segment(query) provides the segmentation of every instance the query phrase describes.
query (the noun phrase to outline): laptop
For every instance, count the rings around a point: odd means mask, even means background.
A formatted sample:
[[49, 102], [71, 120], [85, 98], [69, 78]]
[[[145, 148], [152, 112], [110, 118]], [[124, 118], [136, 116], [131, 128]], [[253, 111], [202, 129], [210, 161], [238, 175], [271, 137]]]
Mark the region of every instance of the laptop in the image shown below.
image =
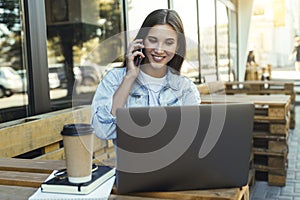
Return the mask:
[[121, 194], [136, 192], [159, 191], [170, 191], [221, 188], [241, 187], [247, 184], [250, 164], [250, 158], [252, 139], [252, 133], [254, 113], [254, 105], [249, 103], [235, 103], [231, 104], [203, 104], [191, 106], [121, 108], [117, 110], [116, 118], [117, 120], [116, 159], [117, 168], [116, 173], [116, 180], [117, 192]]

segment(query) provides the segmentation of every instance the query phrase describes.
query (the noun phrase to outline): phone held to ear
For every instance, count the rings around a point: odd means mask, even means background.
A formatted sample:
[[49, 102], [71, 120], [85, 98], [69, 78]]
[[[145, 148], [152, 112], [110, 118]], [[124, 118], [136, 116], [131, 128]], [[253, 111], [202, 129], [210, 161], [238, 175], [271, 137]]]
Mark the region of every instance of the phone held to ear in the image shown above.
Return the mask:
[[[135, 57], [134, 60], [134, 65], [138, 67], [139, 67], [142, 60], [142, 57], [139, 55]], [[142, 52], [142, 49], [138, 49], [137, 51]]]

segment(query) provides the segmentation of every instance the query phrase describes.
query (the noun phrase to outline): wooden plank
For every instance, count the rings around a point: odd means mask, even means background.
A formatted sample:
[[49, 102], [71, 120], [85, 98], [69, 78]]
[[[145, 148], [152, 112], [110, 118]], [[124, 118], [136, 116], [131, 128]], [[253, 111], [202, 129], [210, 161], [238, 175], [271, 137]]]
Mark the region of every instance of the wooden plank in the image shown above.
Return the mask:
[[48, 146], [43, 147], [43, 152], [42, 150], [43, 154], [44, 154], [57, 150], [61, 147], [60, 146], [59, 142], [55, 142], [55, 143], [47, 145]]
[[[137, 197], [126, 195], [118, 195], [112, 194], [109, 196], [109, 200], [141, 200], [141, 198], [142, 197]], [[163, 198], [165, 199], [159, 198], [143, 197], [142, 199], [145, 200], [171, 200], [169, 199]]]
[[257, 180], [266, 181], [268, 182], [268, 185], [273, 186], [281, 186], [281, 187], [286, 185], [286, 172], [282, 171], [283, 170], [277, 171], [270, 171], [264, 170], [266, 171], [261, 170], [257, 170], [256, 173], [256, 178]]
[[35, 120], [26, 120], [22, 123], [16, 124], [12, 126], [7, 126], [3, 125], [4, 128], [0, 128], [0, 138], [1, 136], [0, 145], [1, 148], [0, 153], [0, 157], [12, 157], [49, 145], [62, 140], [62, 136], [60, 134], [61, 128], [62, 130], [64, 124], [77, 122], [86, 123], [90, 123], [90, 106], [83, 106], [73, 109], [67, 109], [49, 113], [35, 116]]
[[[66, 164], [64, 160], [53, 160], [49, 161], [39, 160], [23, 159], [9, 158], [0, 158], [0, 170], [3, 171], [9, 171], [28, 172], [44, 173], [48, 174], [52, 173], [53, 170], [58, 170], [66, 168]], [[49, 162], [51, 162], [51, 165], [49, 165]]]
[[254, 154], [255, 155], [259, 155], [274, 156], [282, 156], [286, 157], [288, 152], [286, 149], [286, 151], [278, 152], [274, 152], [268, 149], [256, 148], [252, 148], [252, 150]]
[[283, 107], [290, 102], [290, 96], [288, 95], [274, 95], [270, 96], [264, 95], [205, 95], [201, 96], [201, 101], [204, 103], [231, 103], [229, 102], [235, 103], [239, 102], [246, 103], [252, 103], [258, 105], [265, 106], [263, 105], [279, 106], [283, 106]]
[[271, 170], [285, 170], [287, 167], [287, 157], [281, 156], [264, 156], [258, 155], [260, 156], [254, 156], [254, 168], [257, 169], [265, 169], [270, 171]]
[[259, 148], [266, 149], [272, 152], [282, 153], [283, 152], [287, 152], [288, 150], [288, 144], [287, 139], [288, 139], [287, 135], [283, 136], [279, 135], [274, 135], [269, 133], [263, 132], [253, 132], [253, 147], [255, 148]]
[[[44, 160], [61, 160], [65, 159], [64, 149], [63, 147], [56, 150], [53, 147], [52, 152], [48, 147], [48, 152], [33, 159]], [[104, 152], [104, 148], [106, 147], [106, 141], [100, 139], [95, 136], [94, 137], [94, 151], [93, 149], [94, 154], [97, 154], [97, 152]]]
[[254, 124], [253, 130], [256, 131], [266, 131], [270, 133], [271, 134], [282, 136], [281, 135], [287, 136], [289, 132], [288, 123], [289, 122], [283, 123], [271, 122], [263, 120], [261, 121], [255, 121]]
[[264, 88], [268, 89], [272, 88], [274, 90], [286, 90], [292, 92], [294, 91], [294, 83], [292, 82], [271, 81], [232, 81], [230, 82], [224, 82], [226, 88], [231, 89], [236, 89], [236, 90], [244, 88], [248, 88], [254, 85], [261, 86], [269, 86]]
[[0, 185], [12, 185], [17, 186], [32, 187], [36, 188], [40, 187], [41, 183], [44, 182], [49, 175], [50, 174], [41, 173], [25, 172], [5, 171], [0, 171]]
[[44, 154], [34, 158], [32, 159], [36, 160], [63, 160], [65, 159], [64, 148], [60, 148], [60, 149]]
[[261, 165], [254, 165], [254, 167], [256, 171], [257, 172], [261, 171], [266, 172], [273, 174], [279, 175], [281, 176], [285, 176], [286, 178], [287, 171], [286, 173], [286, 168], [282, 169], [276, 167], [272, 167]]
[[286, 176], [277, 175], [275, 174], [269, 173], [268, 176], [268, 184], [271, 186], [279, 186], [281, 187], [286, 185]]
[[[219, 189], [200, 190], [180, 191], [158, 192], [152, 192], [134, 193], [130, 194], [130, 196], [141, 197], [148, 197], [160, 199], [174, 199], [181, 200], [185, 199], [202, 200], [234, 200], [249, 199], [249, 197], [247, 198], [249, 187], [245, 186], [241, 189], [237, 188]], [[115, 187], [112, 192], [112, 194], [117, 194], [116, 189]]]
[[200, 95], [211, 94], [225, 94], [225, 85], [223, 81], [212, 81], [214, 82], [209, 82], [197, 85], [198, 90], [200, 94]]

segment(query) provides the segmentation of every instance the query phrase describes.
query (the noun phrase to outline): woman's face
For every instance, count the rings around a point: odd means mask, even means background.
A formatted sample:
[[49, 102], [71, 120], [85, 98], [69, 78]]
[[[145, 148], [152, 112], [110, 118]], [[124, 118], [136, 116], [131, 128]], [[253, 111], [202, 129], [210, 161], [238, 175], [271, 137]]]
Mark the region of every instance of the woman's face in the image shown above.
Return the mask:
[[171, 26], [166, 24], [167, 25], [156, 25], [151, 28], [150, 29], [145, 39], [144, 38], [145, 53], [152, 67], [156, 69], [160, 69], [166, 65], [174, 56], [177, 48], [178, 41], [177, 34]]

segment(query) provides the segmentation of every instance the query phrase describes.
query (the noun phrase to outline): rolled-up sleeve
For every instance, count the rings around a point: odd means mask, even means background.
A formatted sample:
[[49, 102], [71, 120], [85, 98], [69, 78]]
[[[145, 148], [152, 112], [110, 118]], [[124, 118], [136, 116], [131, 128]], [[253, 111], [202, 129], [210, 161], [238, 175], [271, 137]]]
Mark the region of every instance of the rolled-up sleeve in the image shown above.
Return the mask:
[[120, 83], [121, 76], [119, 74], [121, 73], [114, 73], [117, 71], [122, 69], [113, 69], [106, 74], [98, 86], [93, 99], [91, 107], [91, 124], [95, 131], [96, 136], [102, 139], [106, 139], [107, 140], [112, 139], [116, 139], [116, 117], [111, 114], [113, 96], [115, 92], [118, 88]]

